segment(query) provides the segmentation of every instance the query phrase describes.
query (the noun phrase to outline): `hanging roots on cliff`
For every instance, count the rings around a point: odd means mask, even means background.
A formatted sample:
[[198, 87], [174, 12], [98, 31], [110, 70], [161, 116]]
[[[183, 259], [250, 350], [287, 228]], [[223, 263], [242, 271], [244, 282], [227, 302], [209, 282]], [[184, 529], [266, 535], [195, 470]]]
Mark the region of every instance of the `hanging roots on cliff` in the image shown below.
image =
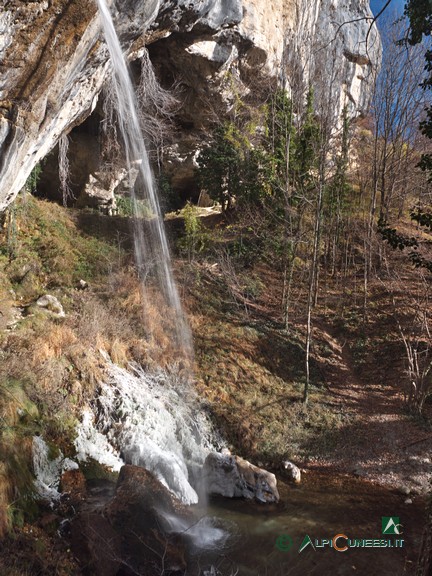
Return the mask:
[[[172, 119], [179, 107], [179, 103], [175, 96], [175, 91], [171, 92], [161, 87], [157, 79], [147, 49], [141, 59], [141, 66], [138, 83], [136, 87], [136, 95], [139, 108], [138, 113], [142, 131], [146, 138], [150, 155], [160, 164], [162, 149], [171, 131]], [[114, 90], [112, 81], [108, 80], [104, 88], [103, 107], [103, 119], [101, 126], [103, 136], [102, 153], [105, 160], [105, 166], [108, 170], [122, 162], [122, 153], [121, 138], [118, 128], [116, 115]]]
[[63, 203], [64, 207], [67, 207], [68, 200], [72, 200], [75, 199], [69, 184], [70, 184], [70, 175], [68, 154], [69, 144], [69, 140], [68, 135], [64, 134], [59, 138], [59, 143], [58, 162], [59, 172], [60, 188], [62, 193]]
[[146, 49], [141, 59], [141, 70], [139, 83], [136, 89], [137, 98], [139, 106], [139, 111], [141, 127], [150, 144], [150, 147], [158, 162], [160, 161], [160, 153], [169, 133], [173, 117], [179, 107], [179, 103], [175, 96], [175, 92], [168, 91], [161, 87], [156, 77], [154, 69], [147, 50]]

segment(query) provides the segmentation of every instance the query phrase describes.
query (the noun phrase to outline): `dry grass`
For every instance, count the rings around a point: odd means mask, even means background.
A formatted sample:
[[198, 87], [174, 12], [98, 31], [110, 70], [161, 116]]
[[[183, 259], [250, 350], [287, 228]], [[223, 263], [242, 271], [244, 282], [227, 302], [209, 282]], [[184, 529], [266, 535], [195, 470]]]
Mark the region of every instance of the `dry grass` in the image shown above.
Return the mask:
[[47, 331], [37, 337], [34, 342], [33, 361], [36, 365], [47, 361], [53, 358], [59, 358], [67, 352], [69, 348], [77, 342], [77, 336], [69, 326], [59, 324], [49, 326]]
[[25, 515], [29, 513], [31, 506], [29, 495], [32, 489], [33, 480], [30, 469], [32, 436], [32, 426], [38, 416], [38, 411], [35, 405], [30, 401], [22, 387], [18, 382], [7, 380], [0, 387], [0, 523], [0, 537], [3, 537], [13, 524], [23, 519]]
[[14, 484], [8, 469], [6, 462], [0, 461], [0, 538], [3, 538], [10, 528], [10, 516], [8, 512], [9, 506], [11, 504], [14, 490]]

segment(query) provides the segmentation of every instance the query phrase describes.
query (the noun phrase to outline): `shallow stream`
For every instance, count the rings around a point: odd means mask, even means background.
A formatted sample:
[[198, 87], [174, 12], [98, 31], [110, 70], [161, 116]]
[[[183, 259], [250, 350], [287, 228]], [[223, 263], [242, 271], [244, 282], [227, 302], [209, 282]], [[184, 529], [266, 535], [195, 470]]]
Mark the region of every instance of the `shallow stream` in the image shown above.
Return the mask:
[[[303, 475], [301, 486], [293, 486], [278, 479], [278, 484], [281, 500], [278, 504], [264, 505], [239, 499], [212, 498], [206, 508], [193, 506], [201, 520], [194, 523], [190, 529], [191, 540], [201, 543], [190, 558], [191, 574], [201, 573], [210, 576], [341, 576], [351, 575], [373, 576], [414, 574], [425, 518], [425, 499], [420, 497], [414, 498], [411, 504], [404, 503], [408, 496], [349, 476], [325, 474], [321, 472], [310, 471]], [[114, 495], [114, 484], [97, 483], [89, 491], [88, 505], [93, 509], [101, 507]], [[382, 534], [382, 517], [399, 517], [401, 535]], [[330, 541], [338, 534], [343, 535], [335, 542], [339, 548], [344, 548], [350, 541], [359, 540], [369, 545], [362, 547], [349, 547], [344, 552], [338, 551], [323, 541]], [[392, 543], [394, 547], [375, 546], [383, 541]], [[300, 551], [309, 536], [312, 542]], [[180, 531], [189, 530], [179, 522]], [[396, 540], [403, 543], [396, 547]]]
[[[412, 504], [404, 504], [408, 496], [346, 476], [332, 476], [312, 471], [305, 475], [302, 483], [298, 488], [278, 481], [281, 501], [278, 505], [260, 505], [244, 501], [219, 498], [211, 501], [207, 514], [226, 520], [231, 528], [231, 536], [224, 549], [213, 554], [212, 562], [224, 576], [236, 573], [240, 576], [337, 575], [357, 574], [361, 576], [414, 574], [424, 521], [425, 502], [422, 498], [414, 499]], [[370, 547], [350, 547], [342, 553], [327, 545], [319, 547], [323, 540], [332, 540], [338, 533], [343, 535], [335, 543], [340, 548], [344, 548], [350, 539], [365, 540]], [[382, 535], [382, 517], [399, 517], [401, 535]], [[404, 540], [401, 547], [375, 547], [376, 542], [389, 541], [394, 545], [396, 540]], [[301, 545], [307, 542], [308, 535], [315, 548], [310, 543], [300, 552]]]

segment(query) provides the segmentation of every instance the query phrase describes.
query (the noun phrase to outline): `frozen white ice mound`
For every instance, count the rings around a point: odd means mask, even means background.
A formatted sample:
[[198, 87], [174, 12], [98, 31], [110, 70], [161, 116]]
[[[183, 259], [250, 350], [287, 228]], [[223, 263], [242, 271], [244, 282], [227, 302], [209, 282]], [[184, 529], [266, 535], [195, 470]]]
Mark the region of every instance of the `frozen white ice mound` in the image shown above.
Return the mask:
[[69, 458], [65, 458], [60, 450], [56, 451], [56, 456], [54, 457], [48, 445], [41, 436], [33, 436], [32, 451], [33, 469], [35, 476], [35, 482], [34, 482], [36, 493], [42, 498], [52, 501], [60, 499], [60, 494], [58, 490], [62, 473], [66, 471], [73, 470], [78, 468], [78, 464]]
[[78, 460], [86, 462], [90, 458], [91, 458], [114, 471], [119, 471], [124, 462], [117, 451], [110, 444], [105, 436], [96, 429], [95, 424], [95, 416], [90, 409], [85, 409], [82, 414], [82, 420], [77, 431], [77, 436], [75, 440], [75, 446]]
[[159, 481], [185, 503], [190, 504], [198, 502], [198, 495], [192, 486], [194, 471], [201, 468], [207, 454], [221, 444], [207, 417], [199, 408], [199, 404], [190, 383], [181, 380], [175, 372], [151, 374], [134, 365], [128, 371], [110, 363], [108, 381], [101, 386], [100, 393], [90, 410], [84, 411], [76, 442], [78, 458], [84, 460], [90, 457], [116, 471], [125, 463], [144, 467], [155, 475]]

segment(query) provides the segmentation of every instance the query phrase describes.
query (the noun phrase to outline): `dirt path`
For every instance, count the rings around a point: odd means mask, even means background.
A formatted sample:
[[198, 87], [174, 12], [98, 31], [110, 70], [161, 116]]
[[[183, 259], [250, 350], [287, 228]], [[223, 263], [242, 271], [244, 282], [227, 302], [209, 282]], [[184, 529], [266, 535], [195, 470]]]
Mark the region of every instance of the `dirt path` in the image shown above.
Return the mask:
[[356, 371], [353, 356], [348, 343], [340, 341], [329, 327], [322, 323], [316, 327], [316, 337], [326, 342], [332, 351], [332, 356], [325, 361], [325, 375], [329, 393], [335, 406], [346, 415], [349, 423], [341, 435], [336, 435], [334, 447], [325, 465], [335, 467], [342, 472], [351, 473], [377, 483], [401, 489], [406, 494], [423, 494], [430, 490], [430, 483], [432, 467], [432, 434], [404, 412], [402, 395], [396, 386], [362, 382]]

